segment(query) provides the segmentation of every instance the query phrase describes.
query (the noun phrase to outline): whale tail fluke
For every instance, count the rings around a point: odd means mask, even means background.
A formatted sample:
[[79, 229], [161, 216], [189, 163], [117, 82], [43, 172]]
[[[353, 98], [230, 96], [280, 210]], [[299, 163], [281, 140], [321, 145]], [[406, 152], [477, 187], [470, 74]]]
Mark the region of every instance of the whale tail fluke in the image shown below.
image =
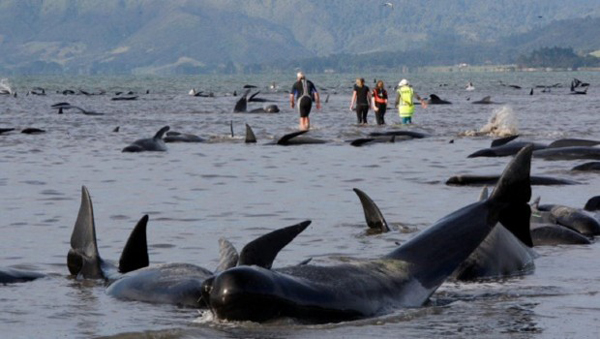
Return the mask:
[[311, 221], [307, 220], [298, 224], [279, 229], [262, 236], [252, 241], [245, 246], [240, 253], [238, 265], [254, 265], [270, 269], [277, 254], [299, 234], [303, 231], [310, 225]]
[[380, 210], [373, 200], [365, 193], [359, 189], [353, 187], [353, 190], [358, 196], [362, 205], [365, 217], [367, 224], [371, 230], [376, 231], [380, 233], [384, 233], [390, 230], [387, 223]]
[[144, 215], [139, 221], [132, 231], [120, 257], [119, 264], [119, 273], [125, 273], [149, 266], [149, 260], [147, 244], [147, 237], [146, 232], [148, 219], [149, 219], [148, 215]]
[[68, 253], [67, 259], [67, 263], [70, 273], [79, 277], [94, 279], [100, 279], [105, 278], [101, 268], [102, 262], [98, 251], [95, 228], [93, 209], [92, 203], [89, 192], [85, 186], [82, 186], [82, 193], [80, 209], [74, 227], [71, 238], [71, 248]]

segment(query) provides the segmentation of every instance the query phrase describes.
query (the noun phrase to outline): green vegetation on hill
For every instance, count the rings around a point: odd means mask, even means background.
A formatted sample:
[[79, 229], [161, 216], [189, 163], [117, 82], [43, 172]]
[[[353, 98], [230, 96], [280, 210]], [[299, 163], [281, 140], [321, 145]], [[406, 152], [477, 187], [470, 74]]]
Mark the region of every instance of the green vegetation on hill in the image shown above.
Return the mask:
[[554, 68], [571, 69], [575, 70], [581, 67], [596, 67], [600, 66], [600, 58], [591, 55], [585, 56], [577, 55], [572, 48], [564, 48], [554, 47], [552, 48], [543, 48], [535, 50], [528, 56], [522, 55], [517, 60], [517, 64], [521, 67], [546, 68]]

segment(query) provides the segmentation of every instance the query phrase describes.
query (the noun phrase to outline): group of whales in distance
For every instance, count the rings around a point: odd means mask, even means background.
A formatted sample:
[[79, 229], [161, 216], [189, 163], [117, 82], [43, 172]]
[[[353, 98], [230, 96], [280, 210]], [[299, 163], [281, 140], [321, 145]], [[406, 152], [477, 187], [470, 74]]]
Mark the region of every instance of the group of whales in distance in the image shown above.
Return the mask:
[[249, 111], [247, 109], [248, 102], [266, 102], [266, 99], [259, 98], [255, 97], [261, 92], [259, 91], [247, 97], [251, 89], [247, 89], [241, 97], [236, 103], [233, 110], [234, 113], [278, 113], [280, 110], [276, 104], [270, 104], [264, 107], [260, 108], [253, 109]]
[[468, 158], [481, 157], [497, 157], [510, 156], [516, 154], [519, 150], [528, 145], [532, 145], [534, 149], [533, 156], [539, 158], [550, 160], [596, 159], [600, 159], [600, 148], [594, 146], [599, 145], [600, 141], [596, 140], [580, 139], [569, 138], [557, 140], [549, 144], [545, 144], [528, 141], [512, 141], [519, 136], [515, 135], [499, 139], [493, 141], [491, 147], [479, 150], [469, 155]]
[[[204, 139], [193, 134], [189, 134], [177, 132], [169, 132], [169, 126], [165, 126], [158, 131], [152, 138], [145, 138], [139, 139], [123, 149], [122, 152], [166, 151], [167, 147], [165, 143], [172, 142], [204, 142]], [[361, 138], [350, 141], [350, 145], [359, 146], [369, 143], [376, 142], [393, 142], [396, 140], [406, 140], [425, 137], [426, 134], [415, 131], [391, 131], [387, 132], [373, 132], [368, 138]], [[268, 145], [276, 145], [285, 146], [314, 144], [323, 144], [329, 142], [326, 140], [307, 136], [308, 130], [290, 132], [272, 141], [265, 144]], [[246, 132], [245, 143], [256, 143], [257, 139], [251, 127], [246, 123]]]

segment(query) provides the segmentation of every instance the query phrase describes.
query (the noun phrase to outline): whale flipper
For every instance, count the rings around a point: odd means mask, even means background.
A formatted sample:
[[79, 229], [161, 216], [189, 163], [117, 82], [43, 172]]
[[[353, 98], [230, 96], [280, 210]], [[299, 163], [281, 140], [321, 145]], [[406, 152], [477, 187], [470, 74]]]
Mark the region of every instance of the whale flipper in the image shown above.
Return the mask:
[[387, 232], [390, 230], [387, 223], [380, 210], [373, 200], [365, 193], [359, 189], [353, 187], [353, 190], [358, 196], [361, 202], [367, 224], [371, 230], [377, 231], [381, 233]]
[[256, 137], [251, 127], [247, 124], [246, 125], [246, 132], [245, 143], [256, 143], [257, 141]]
[[307, 220], [298, 224], [279, 229], [262, 236], [252, 241], [245, 246], [240, 253], [238, 266], [245, 265], [254, 265], [265, 268], [270, 269], [277, 254], [299, 234], [303, 231], [310, 225], [311, 221]]
[[236, 249], [230, 242], [223, 238], [219, 239], [220, 250], [219, 248], [220, 259], [219, 264], [215, 272], [215, 273], [223, 271], [232, 267], [236, 266], [239, 260], [239, 256]]
[[148, 219], [148, 215], [144, 215], [139, 221], [132, 231], [120, 257], [119, 264], [119, 273], [125, 273], [149, 266], [149, 261], [146, 231]]
[[88, 191], [86, 187], [82, 185], [82, 190], [81, 203], [78, 215], [71, 238], [71, 248], [68, 253], [67, 262], [71, 274], [92, 279], [100, 279], [105, 278], [101, 268], [102, 260], [99, 254], [97, 244], [92, 202]]

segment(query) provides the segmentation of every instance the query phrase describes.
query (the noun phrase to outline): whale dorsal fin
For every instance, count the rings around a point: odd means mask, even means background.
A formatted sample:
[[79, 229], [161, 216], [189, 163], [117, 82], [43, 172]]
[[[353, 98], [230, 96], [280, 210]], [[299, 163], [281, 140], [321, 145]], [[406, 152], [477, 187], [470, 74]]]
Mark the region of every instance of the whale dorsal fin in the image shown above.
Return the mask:
[[485, 185], [480, 193], [478, 201], [486, 200], [489, 196], [489, 193], [487, 185], [486, 187]]
[[353, 188], [354, 192], [358, 195], [362, 205], [365, 217], [366, 222], [370, 229], [378, 231], [382, 233], [387, 232], [390, 230], [387, 223], [382, 214], [380, 210], [373, 200], [365, 193], [357, 188]]
[[539, 196], [537, 197], [536, 198], [533, 202], [532, 201], [531, 207], [536, 210], [539, 210], [539, 206], [541, 199], [541, 197]]
[[162, 139], [164, 134], [171, 128], [169, 126], [165, 126], [159, 130], [155, 135], [153, 138], [155, 140]]
[[488, 200], [507, 206], [500, 211], [499, 222], [527, 246], [532, 247], [533, 245], [530, 228], [531, 207], [527, 204], [531, 198], [531, 181], [530, 176], [531, 160], [533, 149], [533, 145], [527, 145], [518, 152], [506, 168], [498, 181], [494, 190]]
[[119, 261], [119, 273], [125, 273], [149, 266], [149, 261], [146, 231], [148, 219], [148, 215], [144, 215], [139, 221], [132, 231], [124, 248]]
[[67, 264], [71, 274], [93, 279], [105, 278], [101, 268], [102, 262], [98, 250], [96, 237], [95, 226], [92, 202], [88, 191], [86, 187], [82, 186], [81, 204], [71, 237], [71, 246], [67, 258]]
[[298, 235], [310, 225], [311, 221], [307, 220], [298, 224], [279, 229], [264, 235], [252, 241], [245, 246], [240, 253], [238, 265], [254, 265], [269, 269], [271, 268], [274, 260], [278, 253]]
[[520, 136], [518, 135], [514, 135], [510, 136], [493, 140], [491, 144], [491, 147], [495, 147], [500, 146], [506, 144]]
[[308, 132], [308, 130], [300, 130], [302, 131], [298, 131], [287, 134], [280, 138], [277, 142], [278, 145], [283, 145], [287, 144], [288, 141], [300, 135], [304, 134]]
[[239, 256], [234, 246], [227, 240], [223, 238], [219, 238], [219, 242], [220, 250], [219, 248], [220, 259], [219, 264], [215, 272], [215, 273], [220, 272], [225, 270], [236, 266], [239, 260]]
[[245, 143], [255, 143], [257, 142], [256, 137], [251, 127], [247, 124], [246, 125], [246, 132]]
[[481, 102], [490, 103], [491, 101], [491, 96], [488, 96], [484, 97], [481, 101]]

